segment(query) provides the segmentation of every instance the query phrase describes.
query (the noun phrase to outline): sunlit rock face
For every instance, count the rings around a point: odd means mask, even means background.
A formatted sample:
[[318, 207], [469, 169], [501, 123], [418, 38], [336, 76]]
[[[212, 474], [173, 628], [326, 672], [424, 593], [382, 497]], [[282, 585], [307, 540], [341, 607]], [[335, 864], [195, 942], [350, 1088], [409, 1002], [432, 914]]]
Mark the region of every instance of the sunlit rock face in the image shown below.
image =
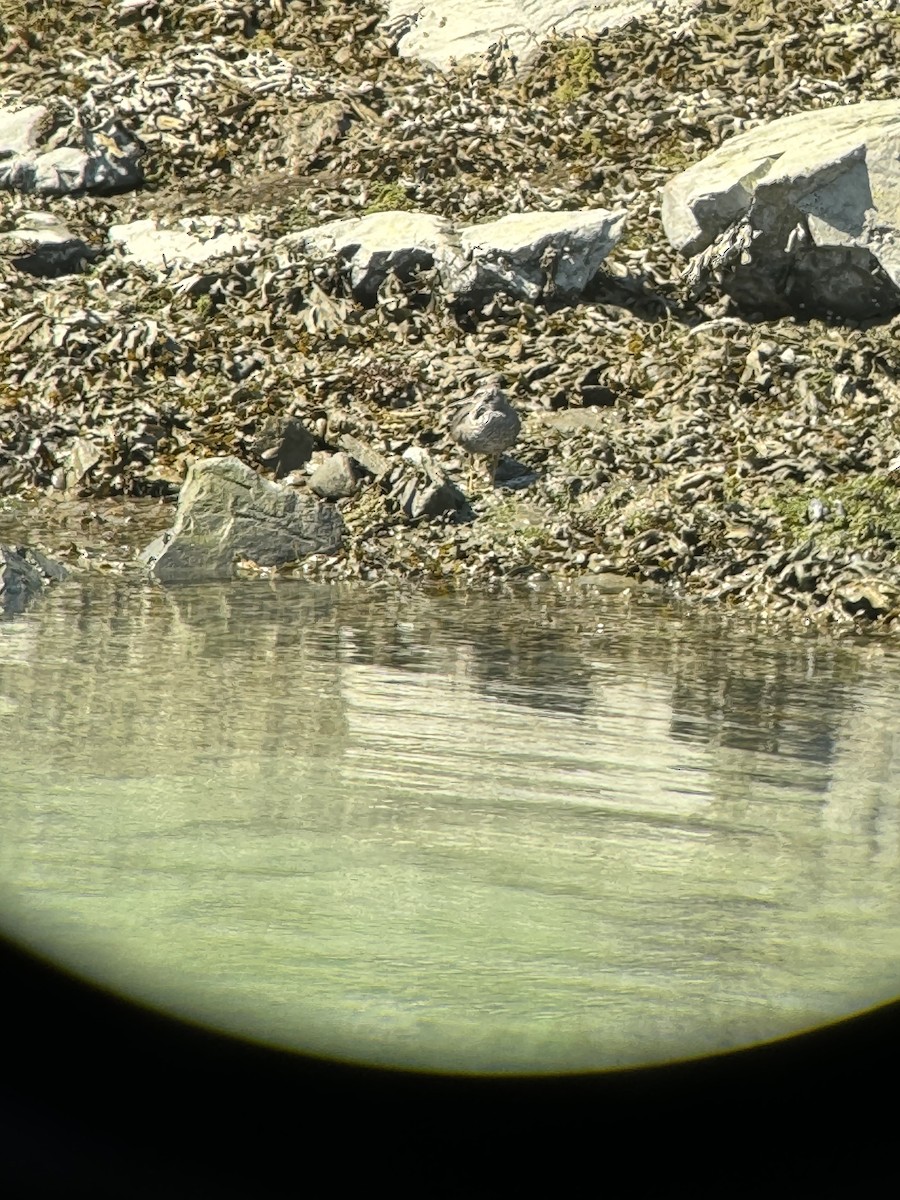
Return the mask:
[[671, 180], [663, 191], [662, 220], [667, 237], [680, 252], [692, 259], [688, 273], [701, 289], [713, 283], [745, 309], [771, 315], [793, 312], [863, 318], [894, 312], [900, 307], [900, 154], [900, 100], [885, 100], [811, 111], [777, 120], [726, 141], [719, 149]]
[[402, 56], [422, 59], [442, 68], [467, 57], [483, 54], [503, 39], [509, 52], [522, 61], [539, 48], [541, 42], [551, 35], [585, 35], [622, 25], [631, 19], [659, 8], [677, 12], [697, 6], [692, 0], [634, 0], [626, 3], [613, 0], [461, 0], [388, 0], [388, 16], [383, 24], [399, 33], [398, 50]]
[[571, 299], [580, 297], [624, 232], [627, 213], [597, 208], [561, 212], [545, 211], [508, 214], [498, 220], [456, 228], [449, 220], [422, 212], [390, 211], [331, 222], [282, 238], [280, 246], [301, 248], [308, 254], [343, 261], [355, 296], [365, 303], [373, 304], [389, 272], [408, 280], [419, 270], [438, 269], [440, 287], [451, 299], [482, 303], [499, 293], [535, 302], [547, 295]]

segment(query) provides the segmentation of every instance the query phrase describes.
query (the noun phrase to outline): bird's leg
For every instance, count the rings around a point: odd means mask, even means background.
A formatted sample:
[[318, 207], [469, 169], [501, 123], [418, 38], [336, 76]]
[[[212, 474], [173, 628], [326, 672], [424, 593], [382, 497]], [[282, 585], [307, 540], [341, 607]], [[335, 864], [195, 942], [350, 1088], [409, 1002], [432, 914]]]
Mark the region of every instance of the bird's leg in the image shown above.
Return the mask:
[[496, 471], [499, 463], [500, 453], [494, 453], [489, 456], [489, 481], [492, 488], [495, 484]]

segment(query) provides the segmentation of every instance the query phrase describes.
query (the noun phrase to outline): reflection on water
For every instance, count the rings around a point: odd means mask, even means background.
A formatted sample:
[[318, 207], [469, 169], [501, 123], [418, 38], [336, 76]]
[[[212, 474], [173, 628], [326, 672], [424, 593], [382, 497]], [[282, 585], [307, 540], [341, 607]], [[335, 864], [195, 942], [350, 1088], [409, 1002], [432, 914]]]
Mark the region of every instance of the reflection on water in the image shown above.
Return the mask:
[[372, 1062], [479, 1070], [560, 1070], [657, 1061], [746, 1044], [856, 1011], [900, 993], [900, 937], [897, 690], [900, 661], [889, 645], [769, 638], [748, 628], [615, 598], [533, 592], [516, 597], [400, 595], [287, 581], [166, 590], [93, 580], [62, 585], [23, 618], [0, 624], [0, 895], [6, 930], [90, 977], [175, 1012], [278, 1044]]

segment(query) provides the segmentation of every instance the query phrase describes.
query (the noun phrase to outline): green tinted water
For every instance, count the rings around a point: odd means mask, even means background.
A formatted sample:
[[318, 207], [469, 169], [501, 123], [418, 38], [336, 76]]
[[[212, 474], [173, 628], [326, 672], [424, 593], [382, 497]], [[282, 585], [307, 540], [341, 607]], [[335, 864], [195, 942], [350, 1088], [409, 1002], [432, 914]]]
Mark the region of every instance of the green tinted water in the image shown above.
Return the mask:
[[103, 581], [60, 585], [25, 616], [0, 624], [0, 920], [8, 932], [78, 973], [171, 1012], [277, 1044], [362, 1061], [452, 1069], [553, 1071], [651, 1062], [748, 1044], [848, 1014], [900, 993], [899, 655], [887, 644], [775, 639], [735, 625], [614, 598], [391, 596], [374, 589], [259, 583], [170, 590]]

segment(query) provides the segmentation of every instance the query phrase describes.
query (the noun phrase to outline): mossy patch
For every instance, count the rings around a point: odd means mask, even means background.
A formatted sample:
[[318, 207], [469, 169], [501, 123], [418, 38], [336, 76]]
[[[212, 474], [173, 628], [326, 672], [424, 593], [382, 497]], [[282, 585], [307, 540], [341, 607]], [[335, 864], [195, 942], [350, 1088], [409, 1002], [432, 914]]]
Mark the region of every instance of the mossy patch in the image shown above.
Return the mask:
[[559, 105], [567, 105], [575, 102], [587, 93], [600, 86], [601, 79], [597, 63], [597, 57], [594, 47], [588, 42], [580, 40], [570, 40], [562, 43], [556, 52], [553, 65], [556, 79], [555, 100]]
[[[780, 520], [782, 533], [786, 546], [797, 546], [813, 536], [821, 546], [849, 551], [892, 550], [900, 548], [900, 487], [887, 476], [855, 475], [816, 485], [790, 486], [769, 495], [761, 504]], [[810, 503], [819, 501], [825, 509], [821, 520], [810, 520]]]
[[386, 183], [377, 188], [368, 204], [364, 208], [362, 212], [366, 215], [379, 212], [402, 210], [408, 211], [413, 210], [415, 206], [403, 187], [397, 183]]

